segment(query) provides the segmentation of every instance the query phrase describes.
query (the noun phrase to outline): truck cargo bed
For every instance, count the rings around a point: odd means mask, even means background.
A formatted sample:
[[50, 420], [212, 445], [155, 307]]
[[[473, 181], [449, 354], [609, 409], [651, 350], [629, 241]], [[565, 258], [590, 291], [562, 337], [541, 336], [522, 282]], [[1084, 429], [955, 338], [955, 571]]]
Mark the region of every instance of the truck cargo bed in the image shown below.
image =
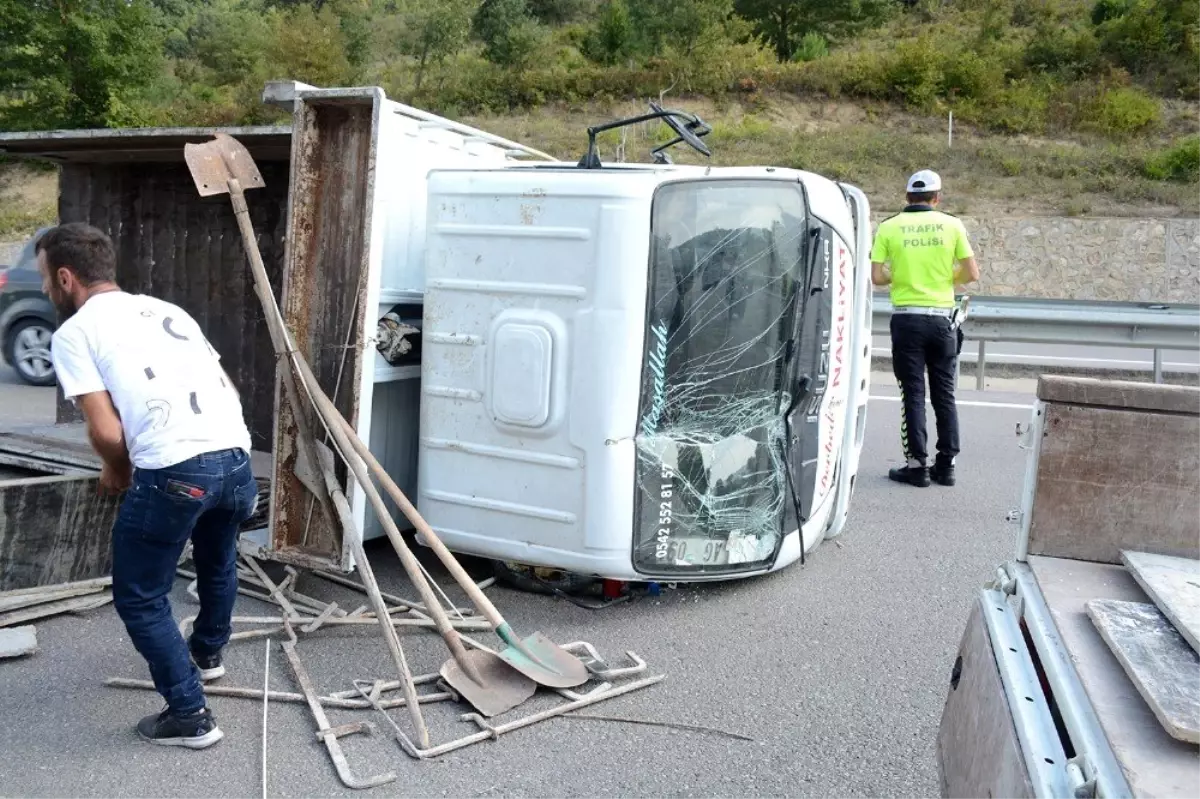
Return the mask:
[[1162, 727], [1096, 629], [1085, 609], [1086, 602], [1097, 598], [1141, 602], [1151, 601], [1123, 566], [1052, 557], [1030, 556], [1028, 561], [1061, 638], [1133, 794], [1138, 797], [1200, 796], [1200, 749], [1171, 737]]

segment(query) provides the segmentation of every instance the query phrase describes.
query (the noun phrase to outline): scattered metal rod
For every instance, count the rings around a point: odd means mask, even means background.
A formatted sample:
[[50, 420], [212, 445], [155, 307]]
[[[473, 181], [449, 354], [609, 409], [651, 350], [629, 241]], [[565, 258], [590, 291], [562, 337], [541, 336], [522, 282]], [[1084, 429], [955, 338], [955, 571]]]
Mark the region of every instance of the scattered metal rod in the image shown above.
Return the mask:
[[[292, 583], [283, 593], [294, 602], [299, 602], [317, 610], [322, 613], [332, 605], [336, 608], [336, 602], [326, 602], [312, 598], [300, 593], [293, 588], [295, 581], [289, 576]], [[341, 617], [348, 615], [343, 609], [337, 608], [333, 613], [334, 616]]]
[[286, 628], [282, 626], [262, 629], [236, 632], [230, 635], [230, 641], [240, 641], [267, 638], [281, 632], [285, 632]]
[[[258, 638], [284, 631], [283, 627], [277, 626], [285, 623], [286, 619], [282, 617], [233, 616], [231, 620], [232, 624], [265, 624], [274, 626], [266, 630], [239, 631], [232, 634], [231, 640], [246, 640]], [[379, 626], [373, 614], [369, 617], [328, 618], [321, 626]], [[406, 628], [435, 629], [434, 621], [424, 618], [400, 618], [390, 617], [392, 628]], [[483, 631], [490, 629], [484, 619], [474, 619], [461, 622], [456, 620], [451, 623], [457, 629], [471, 631]], [[192, 615], [181, 620], [179, 626], [181, 634], [186, 638], [196, 617]], [[316, 620], [312, 617], [302, 617], [289, 620], [301, 624], [308, 624]], [[301, 632], [308, 632], [306, 627], [301, 627]]]
[[[259, 689], [220, 685], [206, 684], [204, 690], [206, 695], [253, 700], [259, 701], [263, 699], [263, 691]], [[346, 696], [328, 695], [318, 697], [318, 701], [325, 707], [347, 710], [362, 710], [371, 709], [372, 705], [361, 699], [353, 699]], [[109, 687], [151, 691], [157, 690], [152, 682], [148, 680], [109, 677], [103, 683]], [[269, 690], [270, 701], [302, 704], [308, 702], [303, 694], [293, 692]], [[430, 704], [446, 701], [455, 701], [453, 693], [440, 691], [420, 695], [417, 700], [422, 704]], [[384, 709], [393, 709], [407, 706], [407, 699], [399, 697], [380, 701]], [[359, 696], [356, 691], [339, 693]]]
[[[417, 675], [413, 677], [413, 685], [424, 685], [437, 683], [441, 676], [435, 672], [430, 674]], [[385, 692], [397, 690], [402, 686], [399, 680], [380, 681], [376, 680], [375, 683], [379, 692]], [[359, 692], [355, 689], [352, 689], [328, 694], [333, 698], [349, 698], [358, 696]]]
[[[251, 590], [239, 584], [236, 590], [238, 594], [276, 605], [278, 604], [271, 595]], [[292, 598], [295, 604], [303, 605], [313, 613], [319, 613], [326, 605], [310, 598], [306, 598], [301, 596]], [[177, 568], [176, 572], [180, 576], [193, 581], [188, 587], [188, 593], [198, 601], [198, 594], [195, 589], [196, 574], [183, 568]], [[246, 578], [240, 578], [246, 582], [262, 587], [257, 581]], [[314, 603], [318, 607], [311, 607]]]
[[592, 721], [602, 721], [613, 722], [660, 727], [718, 735], [745, 741], [754, 742], [754, 738], [738, 733], [712, 727], [674, 722], [667, 722], [627, 717], [573, 713], [568, 713], [561, 716], [566, 719]]
[[[589, 695], [581, 699], [565, 703], [557, 707], [499, 725], [493, 725], [479, 714], [469, 713], [462, 716], [462, 720], [471, 721], [481, 728], [478, 732], [438, 746], [422, 749], [415, 746], [403, 731], [381, 707], [379, 702], [372, 702], [372, 706], [387, 719], [401, 748], [412, 757], [422, 760], [434, 758], [486, 740], [496, 740], [502, 735], [566, 713], [639, 690], [662, 681], [666, 675], [658, 675], [639, 680], [620, 687]], [[370, 702], [370, 694], [362, 687], [369, 683], [357, 680], [355, 684], [363, 698]]]
[[[365, 594], [366, 590], [361, 583], [347, 577], [317, 570], [309, 572], [314, 576], [342, 586], [350, 588]], [[412, 601], [396, 595], [381, 591], [381, 595], [387, 602], [405, 607], [410, 610], [426, 611], [425, 603]], [[473, 608], [451, 605], [448, 609], [455, 614], [465, 617], [474, 616], [476, 612]]]
[[264, 676], [263, 686], [262, 741], [262, 771], [261, 778], [263, 799], [267, 797], [267, 737], [268, 706], [270, 693], [269, 689], [270, 659], [271, 644], [268, 640], [265, 645]]
[[[315, 447], [317, 457], [329, 456], [313, 464], [321, 471], [330, 498], [343, 532], [343, 540], [347, 542], [362, 579], [362, 584], [376, 615], [376, 619], [399, 676], [405, 696], [408, 700], [406, 707], [419, 740], [427, 744], [430, 739], [428, 729], [423, 717], [409, 665], [389, 614], [389, 610], [382, 595], [354, 521], [348, 501], [335, 475], [332, 456], [328, 449]], [[359, 484], [366, 489], [368, 494], [378, 499], [368, 478], [365, 486], [360, 478]], [[387, 512], [380, 502], [375, 502], [378, 515], [383, 519]], [[302, 378], [300, 382], [308, 392], [312, 387]], [[356, 473], [356, 478], [364, 477], [360, 468]], [[357, 464], [347, 461], [352, 470]], [[289, 625], [289, 635], [293, 635]]]
[[[633, 662], [632, 666], [620, 668], [600, 668], [585, 662], [590, 672], [599, 679], [606, 680], [615, 679], [645, 672], [648, 667], [646, 662], [631, 650], [627, 650], [625, 654]], [[562, 648], [570, 652], [575, 653], [582, 650], [593, 659], [594, 663], [607, 666], [607, 664], [594, 646], [586, 641], [573, 642], [575, 643], [564, 644]]]
[[[338, 738], [330, 724], [309, 676], [295, 651], [295, 645], [293, 641], [282, 642], [282, 647], [321, 734], [325, 733], [321, 737], [333, 761], [339, 777], [346, 786], [353, 789], [362, 789], [375, 787], [394, 781], [397, 774], [391, 772], [364, 779], [357, 778], [351, 770], [340, 745]], [[370, 732], [369, 728], [360, 728], [351, 732]]]
[[[322, 613], [332, 604], [301, 593], [296, 588], [299, 574], [293, 567], [285, 566], [287, 574], [275, 587], [294, 604], [316, 613]], [[268, 585], [263, 582], [252, 569], [239, 565], [237, 570], [239, 582], [265, 589], [269, 589]], [[196, 588], [196, 573], [182, 568], [177, 568], [177, 574], [193, 581], [187, 587], [188, 594], [198, 601], [199, 597]], [[273, 596], [250, 591], [239, 586], [239, 593], [257, 599], [279, 605]], [[335, 617], [349, 615], [340, 609], [334, 612]], [[242, 552], [242, 558], [250, 558], [249, 554]]]
[[323, 741], [327, 738], [331, 737], [336, 738], [359, 733], [372, 735], [377, 731], [377, 727], [373, 722], [360, 720], [346, 723], [324, 730], [318, 730], [315, 734], [315, 738], [319, 741]]
[[[295, 587], [298, 582], [299, 573], [293, 567], [287, 566], [287, 577], [277, 585], [280, 591], [296, 605], [305, 607], [313, 612], [322, 613], [331, 604], [299, 592]], [[383, 592], [384, 599], [396, 606], [390, 612], [425, 610], [425, 603], [415, 602]], [[362, 592], [362, 585], [346, 578], [319, 572], [310, 573], [328, 579], [336, 584], [348, 586]], [[239, 577], [240, 581], [262, 588], [268, 588], [250, 569], [239, 569]], [[195, 589], [195, 573], [179, 567], [176, 572], [181, 576], [194, 580], [188, 587], [189, 594], [198, 599]], [[479, 618], [471, 608], [458, 608], [451, 605], [451, 610], [463, 620]], [[253, 598], [278, 604], [272, 596], [243, 589], [238, 592]], [[356, 615], [359, 611], [349, 613], [339, 609], [333, 615], [340, 617]], [[486, 587], [492, 583], [495, 578], [481, 581], [480, 585]], [[365, 611], [369, 606], [361, 606], [360, 611]]]
[[579, 701], [583, 699], [603, 693], [611, 688], [613, 684], [606, 682], [602, 682], [594, 688], [588, 691], [580, 693], [569, 689], [555, 689], [558, 694], [571, 701]]
[[300, 614], [291, 601], [270, 578], [254, 558], [243, 556], [243, 560], [254, 573], [275, 600], [284, 610], [287, 616], [297, 618]]
[[424, 564], [414, 558], [414, 561], [425, 578], [427, 584], [433, 588], [444, 603], [443, 610], [447, 607], [460, 619], [464, 619], [464, 614], [450, 599], [430, 573]]
[[325, 623], [330, 620], [334, 613], [339, 609], [336, 603], [330, 603], [320, 615], [307, 624], [301, 627], [301, 630], [306, 633], [311, 633], [316, 631]]

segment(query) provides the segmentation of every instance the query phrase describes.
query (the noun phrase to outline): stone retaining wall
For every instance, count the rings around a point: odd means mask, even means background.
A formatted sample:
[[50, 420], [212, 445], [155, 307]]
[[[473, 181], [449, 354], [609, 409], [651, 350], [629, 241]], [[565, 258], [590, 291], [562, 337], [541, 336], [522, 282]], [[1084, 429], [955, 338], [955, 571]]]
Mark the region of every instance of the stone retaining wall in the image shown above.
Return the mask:
[[[982, 295], [990, 295], [1180, 303], [1200, 303], [1200, 219], [1108, 219], [1051, 217], [1029, 218], [1002, 217], [994, 219], [963, 218], [981, 264], [982, 280], [973, 290]], [[23, 241], [0, 243], [0, 264], [10, 263]]]
[[1175, 303], [1200, 303], [1200, 219], [1040, 218], [1003, 217], [992, 219], [963, 218], [980, 262], [982, 280], [972, 290], [981, 295], [1021, 296], [1089, 300], [1152, 301]]

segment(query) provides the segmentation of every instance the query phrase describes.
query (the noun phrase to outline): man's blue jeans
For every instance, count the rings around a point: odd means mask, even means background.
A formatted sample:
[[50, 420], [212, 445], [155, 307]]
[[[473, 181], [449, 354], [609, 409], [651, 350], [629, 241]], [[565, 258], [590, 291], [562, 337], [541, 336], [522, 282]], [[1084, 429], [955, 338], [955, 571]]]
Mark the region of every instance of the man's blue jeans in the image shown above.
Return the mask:
[[[113, 531], [113, 602], [137, 650], [147, 661], [154, 684], [174, 714], [188, 715], [205, 707], [204, 693], [188, 647], [199, 656], [218, 654], [229, 640], [232, 613], [237, 590], [236, 547], [238, 528], [254, 512], [257, 490], [248, 454], [240, 448], [207, 453], [161, 470], [135, 469], [132, 486], [123, 499]], [[196, 567], [200, 608], [189, 643], [185, 642], [173, 618], [168, 595], [174, 583], [177, 564], [189, 536], [193, 543], [193, 559]]]

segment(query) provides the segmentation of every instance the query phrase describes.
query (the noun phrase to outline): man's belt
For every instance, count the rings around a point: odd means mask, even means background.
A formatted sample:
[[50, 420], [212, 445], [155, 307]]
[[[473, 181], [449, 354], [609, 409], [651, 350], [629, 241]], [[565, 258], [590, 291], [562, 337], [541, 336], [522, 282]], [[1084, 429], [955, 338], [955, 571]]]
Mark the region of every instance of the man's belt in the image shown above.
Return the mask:
[[902, 306], [891, 309], [893, 314], [936, 316], [950, 318], [956, 309], [952, 308], [929, 307], [923, 306]]

